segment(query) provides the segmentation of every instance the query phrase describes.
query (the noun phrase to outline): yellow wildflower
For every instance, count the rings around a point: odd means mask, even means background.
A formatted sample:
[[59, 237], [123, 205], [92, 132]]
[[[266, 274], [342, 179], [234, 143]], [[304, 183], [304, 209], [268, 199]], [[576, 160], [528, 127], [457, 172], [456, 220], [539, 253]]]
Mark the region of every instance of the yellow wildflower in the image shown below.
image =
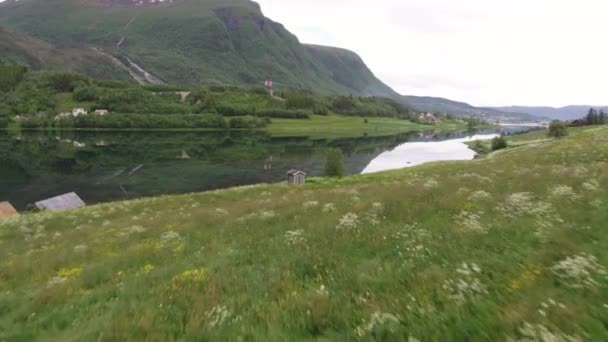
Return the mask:
[[78, 267], [76, 268], [70, 268], [72, 269], [66, 268], [62, 268], [58, 271], [57, 276], [64, 278], [66, 278], [75, 277], [80, 275], [82, 271], [82, 268]]
[[155, 266], [150, 264], [146, 264], [141, 268], [139, 273], [141, 274], [145, 274], [150, 272], [155, 269]]
[[199, 269], [195, 270], [187, 270], [178, 275], [174, 276], [172, 280], [172, 288], [177, 289], [189, 285], [196, 284], [200, 284], [204, 282], [206, 278], [206, 273], [204, 269]]

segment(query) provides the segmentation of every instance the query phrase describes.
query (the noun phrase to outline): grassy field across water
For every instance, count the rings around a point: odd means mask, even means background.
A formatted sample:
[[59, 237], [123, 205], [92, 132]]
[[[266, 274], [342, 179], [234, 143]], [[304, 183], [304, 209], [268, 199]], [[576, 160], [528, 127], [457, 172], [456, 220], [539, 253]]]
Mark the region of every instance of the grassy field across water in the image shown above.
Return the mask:
[[323, 116], [313, 115], [310, 120], [278, 119], [272, 119], [272, 123], [268, 126], [267, 130], [274, 136], [308, 136], [312, 138], [322, 138], [353, 137], [366, 135], [373, 136], [381, 136], [412, 131], [422, 131], [435, 130], [448, 132], [455, 131], [461, 131], [466, 129], [466, 123], [458, 121], [444, 121], [440, 122], [436, 125], [426, 125], [414, 123], [406, 120], [391, 118], [373, 117], [367, 118], [352, 116], [343, 116], [335, 115]]
[[70, 212], [29, 214], [0, 222], [0, 340], [14, 341], [47, 340], [250, 340], [273, 341], [316, 340], [491, 341], [608, 341], [608, 127], [572, 131], [565, 139], [544, 141], [506, 149], [476, 161], [434, 163], [407, 169], [340, 179], [313, 178], [306, 186], [262, 185], [203, 193], [102, 204]]

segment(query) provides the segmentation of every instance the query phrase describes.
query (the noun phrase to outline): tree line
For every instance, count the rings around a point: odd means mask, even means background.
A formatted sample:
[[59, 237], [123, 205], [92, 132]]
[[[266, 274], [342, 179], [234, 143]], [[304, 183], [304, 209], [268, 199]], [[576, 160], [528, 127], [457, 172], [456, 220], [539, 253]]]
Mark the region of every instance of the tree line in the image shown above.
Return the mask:
[[601, 125], [608, 124], [608, 114], [602, 109], [598, 110], [594, 108], [590, 108], [586, 117], [586, 121], [588, 125]]

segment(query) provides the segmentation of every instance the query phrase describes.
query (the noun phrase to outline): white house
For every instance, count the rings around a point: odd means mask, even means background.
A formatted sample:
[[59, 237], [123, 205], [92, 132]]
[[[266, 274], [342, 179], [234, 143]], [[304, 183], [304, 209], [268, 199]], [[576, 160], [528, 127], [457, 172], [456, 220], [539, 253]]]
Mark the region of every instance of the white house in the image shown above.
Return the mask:
[[83, 108], [74, 108], [72, 111], [72, 116], [74, 117], [78, 117], [80, 115], [86, 115], [89, 113]]
[[103, 116], [108, 114], [109, 112], [108, 110], [104, 109], [98, 109], [94, 111], [95, 116], [96, 115]]

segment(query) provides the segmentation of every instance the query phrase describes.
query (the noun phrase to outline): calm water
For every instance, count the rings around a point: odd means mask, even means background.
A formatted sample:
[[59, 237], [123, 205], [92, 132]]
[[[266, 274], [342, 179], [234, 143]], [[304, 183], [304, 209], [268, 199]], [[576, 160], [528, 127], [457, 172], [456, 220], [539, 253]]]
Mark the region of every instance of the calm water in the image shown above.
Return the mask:
[[[0, 132], [0, 201], [8, 200], [20, 210], [37, 201], [75, 190], [89, 204], [106, 201], [164, 194], [192, 192], [258, 183], [284, 181], [286, 171], [295, 168], [306, 171], [311, 176], [323, 175], [324, 153], [327, 148], [340, 148], [343, 152], [347, 175], [402, 167], [445, 158], [452, 155], [462, 159], [470, 159], [461, 149], [451, 150], [452, 143], [436, 145], [438, 141], [466, 138], [466, 134], [453, 134], [449, 135], [412, 133], [381, 137], [365, 137], [330, 140], [315, 140], [307, 138], [274, 138], [265, 133], [242, 132], [238, 133], [178, 132], [66, 132], [59, 133], [32, 132], [19, 134]], [[487, 135], [496, 132], [480, 132]]]
[[480, 140], [487, 140], [499, 136], [499, 134], [479, 134], [473, 136], [455, 139], [451, 139], [440, 141], [409, 142], [399, 145], [394, 149], [383, 153], [371, 161], [369, 165], [364, 169], [362, 173], [371, 173], [414, 166], [434, 161], [463, 160], [471, 160], [475, 158], [476, 153], [467, 146], [465, 142]]

